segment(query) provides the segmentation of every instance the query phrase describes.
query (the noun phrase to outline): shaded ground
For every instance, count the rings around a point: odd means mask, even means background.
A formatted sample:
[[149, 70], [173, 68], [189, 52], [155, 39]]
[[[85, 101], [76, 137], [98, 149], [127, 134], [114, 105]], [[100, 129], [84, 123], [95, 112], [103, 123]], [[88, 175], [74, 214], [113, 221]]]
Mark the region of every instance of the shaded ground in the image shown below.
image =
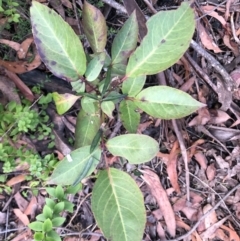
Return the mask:
[[[147, 85], [168, 85], [187, 92], [208, 106], [191, 115], [178, 121], [166, 121], [153, 119], [143, 114], [138, 132], [154, 137], [160, 144], [160, 151], [157, 157], [147, 164], [137, 166], [124, 163], [122, 168], [131, 174], [139, 185], [144, 195], [147, 214], [147, 223], [143, 240], [170, 240], [172, 231], [168, 212], [174, 211], [177, 226], [175, 240], [239, 240], [240, 230], [240, 185], [239, 181], [240, 165], [239, 125], [240, 121], [240, 71], [239, 67], [240, 3], [235, 0], [217, 2], [196, 1], [193, 5], [196, 15], [196, 31], [188, 51], [174, 66], [163, 72], [148, 78]], [[81, 108], [76, 104], [64, 117], [57, 115], [53, 104], [44, 99], [44, 104], [32, 102], [40, 96], [53, 91], [61, 93], [73, 93], [69, 84], [52, 76], [42, 63], [36, 70], [29, 71], [36, 64], [40, 64], [40, 59], [35, 57], [34, 61], [26, 67], [25, 73], [19, 75], [20, 80], [9, 70], [1, 69], [0, 89], [2, 94], [1, 103], [4, 106], [12, 100], [19, 102], [22, 95], [33, 103], [33, 108], [47, 120], [40, 121], [47, 127], [31, 130], [25, 134], [18, 135], [15, 139], [9, 139], [10, 147], [16, 150], [24, 145], [38, 153], [43, 157], [54, 152], [57, 162], [73, 145], [77, 110]], [[42, 172], [51, 172], [52, 168], [39, 170], [31, 161], [26, 167], [18, 166], [12, 169], [2, 165], [1, 173], [8, 172], [8, 175], [2, 175], [0, 202], [0, 240], [32, 240], [31, 232], [25, 227], [42, 209], [47, 194], [42, 186], [44, 182], [41, 178]], [[95, 223], [90, 207], [91, 193], [94, 179], [89, 179], [84, 182], [84, 189], [69, 199], [75, 204], [74, 215], [67, 215], [67, 221], [58, 232], [67, 240], [104, 240]], [[99, 1], [95, 3], [105, 15], [109, 29], [108, 41], [109, 47], [116, 33], [127, 17], [124, 9], [112, 7]], [[74, 6], [81, 10], [81, 1], [74, 2], [62, 1], [57, 5], [50, 0], [52, 8], [59, 12], [74, 29], [76, 33], [80, 34]], [[1, 31], [1, 40], [11, 40], [17, 43], [14, 47], [16, 51], [19, 43], [25, 42], [28, 47], [32, 40], [29, 28], [25, 28], [24, 36], [21, 35], [23, 31], [17, 23]], [[151, 16], [154, 12], [173, 8], [179, 5], [180, 1], [153, 1], [153, 6], [146, 1], [138, 1], [144, 16]], [[15, 61], [15, 51], [0, 44], [0, 58]], [[136, 170], [147, 167], [156, 174], [155, 181], [148, 179], [147, 175], [137, 177]], [[29, 20], [28, 5], [18, 8], [22, 19], [25, 15], [26, 25]], [[112, 129], [118, 122], [118, 115], [108, 126]], [[15, 83], [20, 92], [16, 94], [9, 78]], [[133, 2], [129, 0], [126, 9], [134, 7]], [[36, 81], [39, 85], [38, 89], [31, 90], [26, 87], [36, 87]], [[0, 149], [2, 162], [6, 162], [4, 154]], [[2, 142], [6, 131], [1, 131]], [[25, 180], [30, 172], [31, 180]], [[17, 152], [13, 159], [18, 162]], [[23, 61], [33, 56], [24, 56]], [[123, 128], [119, 128], [118, 133], [124, 132]], [[6, 111], [1, 111], [2, 115], [6, 115]], [[30, 158], [37, 158], [32, 153]], [[118, 161], [112, 165], [119, 166]], [[38, 171], [40, 176], [34, 175]], [[166, 209], [163, 213], [163, 204]], [[49, 120], [44, 116], [49, 116]], [[54, 142], [54, 146], [49, 145]]]

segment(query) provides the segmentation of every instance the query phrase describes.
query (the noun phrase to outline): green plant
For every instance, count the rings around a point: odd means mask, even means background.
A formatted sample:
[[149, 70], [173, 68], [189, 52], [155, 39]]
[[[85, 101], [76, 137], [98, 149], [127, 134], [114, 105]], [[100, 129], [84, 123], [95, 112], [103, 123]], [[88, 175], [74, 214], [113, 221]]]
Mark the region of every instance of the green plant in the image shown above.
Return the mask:
[[19, 22], [20, 14], [17, 13], [17, 8], [19, 5], [19, 3], [15, 1], [11, 0], [0, 0], [0, 13], [2, 13], [8, 19], [8, 23], [14, 22], [17, 23]]
[[67, 200], [67, 194], [76, 194], [81, 188], [81, 184], [74, 187], [69, 187], [65, 190], [59, 185], [55, 188], [46, 188], [47, 193], [49, 194], [49, 198], [45, 199], [46, 203], [41, 214], [39, 214], [36, 218], [37, 221], [30, 223], [29, 226], [34, 232], [35, 230], [34, 239], [36, 241], [62, 241], [59, 235], [54, 229], [61, 226], [65, 222], [65, 218], [61, 216], [62, 211], [67, 211], [71, 213], [73, 212], [73, 204]]
[[[52, 93], [59, 114], [65, 113], [76, 101], [80, 99], [82, 107], [78, 114], [75, 136], [75, 150], [68, 155], [57, 165], [48, 182], [50, 184], [72, 185], [78, 183], [93, 172], [98, 164], [103, 152], [107, 151], [114, 155], [122, 158], [132, 164], [140, 164], [151, 160], [159, 151], [158, 142], [149, 136], [136, 134], [137, 128], [140, 122], [140, 109], [155, 118], [169, 119], [181, 118], [190, 114], [204, 105], [182, 91], [166, 86], [155, 86], [144, 88], [146, 76], [155, 74], [166, 69], [178, 61], [187, 49], [195, 29], [194, 13], [186, 1], [176, 10], [159, 12], [147, 21], [148, 33], [137, 48], [138, 30], [138, 24], [135, 12], [130, 16], [116, 36], [111, 47], [111, 58], [105, 50], [107, 38], [107, 28], [105, 19], [99, 10], [85, 1], [82, 14], [82, 23], [85, 35], [94, 54], [86, 55], [78, 37], [64, 20], [52, 10], [34, 1], [30, 11], [34, 39], [39, 53], [43, 61], [53, 74], [70, 82], [78, 95]], [[92, 192], [92, 210], [98, 225], [103, 232], [105, 237], [114, 241], [138, 241], [142, 239], [146, 218], [143, 197], [139, 188], [133, 179], [126, 173], [115, 168], [110, 168], [106, 162], [105, 169], [98, 171], [97, 179]], [[108, 118], [111, 118], [117, 104], [119, 108], [119, 112], [123, 125], [128, 133], [106, 140], [105, 124]]]
[[26, 179], [30, 180], [37, 177], [40, 180], [46, 180], [46, 179], [52, 171], [57, 161], [53, 154], [48, 154], [42, 158], [38, 153], [24, 145], [16, 147], [14, 143], [18, 140], [21, 134], [25, 133], [34, 139], [36, 134], [39, 140], [46, 138], [50, 139], [50, 148], [52, 145], [54, 137], [51, 133], [51, 126], [52, 125], [48, 126], [49, 118], [46, 114], [45, 109], [47, 105], [52, 99], [51, 95], [47, 95], [40, 99], [39, 104], [41, 107], [40, 113], [33, 109], [30, 109], [30, 103], [26, 100], [22, 100], [23, 105], [20, 105], [15, 102], [9, 102], [6, 106], [0, 105], [0, 134], [1, 138], [0, 149], [0, 159], [3, 163], [3, 169], [4, 173], [8, 173], [16, 170], [16, 167], [20, 165], [27, 164], [29, 173]]

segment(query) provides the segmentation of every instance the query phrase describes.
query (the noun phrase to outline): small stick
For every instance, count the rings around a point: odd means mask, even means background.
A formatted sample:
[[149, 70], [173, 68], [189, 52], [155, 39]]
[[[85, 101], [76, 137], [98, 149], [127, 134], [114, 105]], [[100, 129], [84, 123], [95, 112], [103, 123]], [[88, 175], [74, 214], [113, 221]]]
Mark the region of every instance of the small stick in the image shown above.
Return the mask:
[[204, 49], [198, 44], [193, 40], [191, 40], [190, 44], [193, 49], [199, 54], [210, 62], [212, 67], [221, 75], [224, 82], [225, 86], [227, 89], [227, 90], [232, 92], [236, 87], [235, 88], [234, 83], [231, 77], [227, 72], [223, 66], [213, 57]]
[[190, 55], [186, 52], [184, 56], [185, 56], [188, 61], [199, 77], [201, 77], [215, 92], [216, 93], [218, 94], [217, 88], [212, 82], [209, 77], [202, 69], [193, 59]]
[[158, 12], [156, 10], [148, 0], [143, 0], [149, 9], [153, 14], [156, 14]]
[[127, 13], [126, 9], [122, 5], [118, 3], [113, 0], [103, 0], [101, 1], [107, 4], [116, 9], [122, 13], [127, 14]]
[[186, 191], [187, 201], [191, 202], [190, 201], [190, 189], [189, 191], [190, 185], [189, 171], [188, 164], [188, 157], [186, 149], [182, 135], [178, 127], [177, 122], [176, 120], [172, 120], [173, 127], [178, 139], [181, 151], [185, 166], [186, 178]]
[[234, 11], [231, 15], [230, 20], [231, 24], [231, 28], [234, 39], [236, 43], [240, 45], [240, 41], [236, 34], [236, 32], [233, 19], [234, 13]]
[[175, 239], [167, 240], [170, 241], [176, 241], [183, 240], [191, 235], [196, 229], [201, 222], [210, 214], [218, 208], [221, 204], [223, 202], [235, 191], [240, 187], [240, 184], [239, 184], [230, 191], [221, 199], [220, 200], [216, 205], [203, 215], [189, 231], [185, 234]]

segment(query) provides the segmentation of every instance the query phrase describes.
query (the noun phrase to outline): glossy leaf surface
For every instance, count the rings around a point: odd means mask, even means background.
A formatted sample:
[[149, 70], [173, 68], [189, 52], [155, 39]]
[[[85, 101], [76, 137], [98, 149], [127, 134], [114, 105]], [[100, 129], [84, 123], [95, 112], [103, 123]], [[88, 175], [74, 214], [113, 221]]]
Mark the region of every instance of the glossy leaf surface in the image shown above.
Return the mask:
[[137, 110], [137, 106], [134, 103], [134, 102], [128, 100], [124, 100], [122, 101], [121, 101], [119, 109], [120, 113], [120, 117], [122, 121], [123, 125], [129, 133], [136, 133], [137, 131], [138, 126], [140, 122], [140, 113], [135, 110]]
[[150, 75], [155, 74], [166, 69], [171, 66], [179, 60], [189, 46], [191, 40], [195, 29], [194, 11], [190, 8], [189, 3], [183, 2], [180, 7], [176, 10], [166, 11], [161, 11], [153, 16], [147, 21], [147, 25], [148, 31], [141, 44], [131, 56], [128, 63], [126, 74], [129, 77], [136, 77], [142, 75]]
[[62, 115], [63, 114], [69, 110], [80, 97], [81, 96], [76, 96], [71, 94], [65, 93], [67, 94], [59, 94], [56, 92], [55, 91], [52, 95], [57, 109], [58, 114]]
[[127, 94], [128, 96], [133, 97], [137, 95], [142, 89], [144, 86], [146, 80], [146, 76], [142, 75], [144, 76], [132, 77], [134, 78], [128, 78], [123, 82], [122, 86], [122, 90], [123, 94]]
[[103, 101], [101, 104], [101, 108], [104, 113], [110, 118], [114, 118], [113, 117], [112, 113], [115, 108], [115, 105], [113, 101]]
[[105, 19], [100, 10], [97, 9], [97, 8], [90, 4], [86, 1], [84, 1], [83, 10], [83, 19], [82, 21], [84, 32], [87, 38], [94, 53], [96, 53], [103, 52], [105, 48], [107, 39], [107, 28]]
[[137, 46], [138, 32], [138, 27], [135, 10], [124, 24], [123, 26], [117, 34], [113, 42], [111, 51], [112, 53], [112, 65], [119, 64], [121, 63], [126, 65], [127, 64], [127, 60], [132, 52], [136, 47]]
[[148, 114], [156, 118], [169, 119], [175, 119], [184, 117], [192, 113], [205, 105], [197, 101], [186, 93], [180, 90], [173, 88], [165, 86], [156, 86], [152, 87], [149, 87], [140, 92], [136, 97], [134, 102], [137, 106]]
[[83, 110], [81, 110], [78, 114], [76, 127], [75, 136], [75, 148], [78, 148], [84, 146], [91, 145], [94, 138], [100, 127], [100, 115], [96, 114], [89, 114], [87, 113]]
[[90, 166], [82, 179], [87, 176], [91, 174], [96, 167], [100, 159], [101, 153], [100, 149], [96, 149], [93, 153], [90, 154], [90, 146], [84, 146], [73, 151], [68, 155], [57, 165], [50, 178], [48, 182], [49, 184], [70, 185], [74, 184], [74, 183], [83, 172], [85, 171], [90, 159], [93, 160]]
[[146, 135], [134, 134], [125, 134], [127, 135], [123, 135], [115, 137], [107, 141], [106, 145], [108, 149], [112, 154], [116, 156], [120, 156], [125, 158], [132, 164], [138, 164], [143, 163], [149, 161], [157, 154], [159, 149], [157, 141], [156, 141], [152, 138]]
[[86, 70], [86, 59], [84, 51], [81, 43], [78, 37], [67, 23], [53, 10], [44, 5], [37, 2], [38, 1], [33, 1], [30, 9], [32, 28], [35, 43], [37, 47], [38, 52], [41, 58], [44, 63], [53, 74], [60, 78], [70, 81], [74, 81], [78, 80], [81, 75], [82, 77]]
[[103, 53], [96, 54], [92, 60], [91, 60], [87, 66], [87, 69], [85, 74], [87, 81], [91, 82], [92, 81], [96, 80], [100, 73], [104, 64], [105, 59], [106, 55], [105, 52], [101, 52]]
[[98, 225], [103, 232], [106, 238], [112, 241], [141, 241], [145, 227], [146, 217], [142, 193], [133, 179], [126, 173], [110, 167], [109, 169], [101, 171], [94, 186], [92, 196], [92, 209]]

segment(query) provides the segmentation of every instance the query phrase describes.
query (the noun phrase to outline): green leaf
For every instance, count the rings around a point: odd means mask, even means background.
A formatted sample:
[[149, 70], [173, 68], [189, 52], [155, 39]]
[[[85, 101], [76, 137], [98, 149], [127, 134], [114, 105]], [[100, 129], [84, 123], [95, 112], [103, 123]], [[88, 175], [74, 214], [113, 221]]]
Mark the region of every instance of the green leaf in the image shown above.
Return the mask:
[[[64, 203], [65, 211], [69, 211], [67, 212], [73, 213], [74, 204], [72, 204], [72, 203], [68, 201], [64, 201]], [[74, 186], [75, 187], [78, 185]]]
[[40, 214], [36, 216], [36, 220], [39, 221], [45, 222], [44, 221], [46, 220], [46, 216], [45, 218], [44, 214]]
[[43, 231], [43, 222], [36, 221], [31, 223], [27, 226], [34, 231], [40, 231], [38, 232]]
[[87, 66], [87, 69], [85, 74], [87, 81], [91, 82], [97, 79], [101, 71], [105, 61], [106, 54], [105, 52], [101, 52], [103, 53], [96, 54], [92, 60], [91, 60]]
[[59, 185], [58, 185], [55, 190], [55, 198], [56, 196], [59, 200], [63, 200], [64, 198], [65, 197], [63, 188]]
[[156, 118], [169, 119], [175, 119], [184, 117], [192, 113], [205, 105], [195, 100], [191, 96], [184, 92], [170, 87], [164, 86], [156, 86], [150, 87], [145, 89], [138, 94], [135, 98], [134, 102], [137, 106], [148, 114]]
[[84, 170], [88, 162], [91, 157], [93, 158], [93, 162], [92, 165], [89, 170], [86, 174], [85, 177], [91, 174], [96, 167], [100, 159], [101, 153], [100, 149], [96, 149], [91, 155], [90, 152], [90, 146], [84, 146], [73, 151], [60, 162], [59, 163], [56, 167], [51, 176], [48, 182], [48, 184], [72, 185], [74, 183]]
[[159, 150], [158, 143], [154, 139], [150, 137], [145, 135], [135, 134], [125, 134], [127, 135], [123, 135], [115, 137], [107, 141], [106, 145], [108, 149], [112, 154], [116, 156], [120, 156], [125, 158], [132, 164], [138, 164], [143, 163], [149, 161], [154, 157], [155, 157]]
[[120, 31], [119, 31], [114, 39], [112, 46], [111, 52], [112, 56], [112, 65], [118, 64], [121, 63], [125, 65], [127, 64], [127, 60], [132, 52], [136, 47], [137, 46], [138, 32], [138, 25], [135, 10], [124, 24]]
[[156, 14], [150, 18], [147, 22], [147, 26], [148, 30], [147, 34], [140, 45], [136, 50], [130, 57], [127, 67], [126, 76], [131, 77], [136, 77], [142, 75], [150, 75], [155, 74], [166, 69], [171, 66], [179, 60], [188, 48], [194, 32], [195, 27], [194, 12], [190, 7], [188, 2], [183, 2], [180, 7], [176, 10], [166, 11], [161, 11]]
[[52, 230], [46, 234], [46, 241], [49, 241], [47, 240], [52, 241], [61, 241], [61, 239], [57, 232], [53, 230]]
[[123, 83], [122, 86], [122, 90], [123, 94], [127, 94], [128, 96], [133, 97], [137, 95], [142, 89], [144, 86], [146, 80], [146, 76], [144, 75], [140, 76], [131, 78], [127, 78]]
[[61, 217], [57, 217], [53, 219], [52, 220], [52, 225], [55, 227], [59, 227], [60, 226], [65, 222], [66, 218]]
[[113, 241], [138, 241], [142, 240], [144, 230], [146, 221], [146, 217], [143, 198], [142, 194], [134, 180], [126, 173], [110, 167], [109, 169], [101, 171], [95, 184], [92, 193], [92, 210], [98, 225], [103, 232], [106, 238]]
[[50, 207], [49, 208], [46, 204], [43, 209], [43, 214], [46, 219], [49, 219], [47, 218], [51, 219], [52, 217], [53, 211]]
[[70, 26], [53, 10], [44, 5], [37, 2], [38, 1], [33, 1], [30, 9], [32, 28], [35, 43], [37, 47], [38, 52], [42, 60], [48, 68], [52, 73], [60, 78], [70, 81], [78, 80], [81, 75], [82, 77], [86, 70], [86, 57], [81, 43], [78, 37]]
[[52, 223], [50, 219], [46, 219], [43, 224], [43, 230], [44, 232], [48, 232], [52, 230]]
[[100, 10], [97, 9], [97, 8], [90, 4], [86, 1], [84, 1], [83, 9], [83, 13], [82, 21], [84, 32], [94, 53], [96, 53], [103, 52], [105, 48], [107, 40], [107, 28], [105, 19], [103, 15]]
[[104, 113], [110, 118], [112, 119], [113, 117], [112, 113], [115, 108], [115, 105], [113, 101], [103, 101], [101, 104], [101, 108]]
[[64, 210], [64, 202], [60, 202], [56, 204], [53, 210], [54, 214], [58, 214]]
[[53, 98], [54, 101], [57, 109], [58, 114], [62, 115], [63, 114], [69, 110], [80, 97], [81, 96], [77, 96], [70, 94], [67, 93], [63, 94], [58, 94], [57, 92], [53, 92], [52, 94]]
[[84, 146], [91, 145], [94, 138], [100, 127], [100, 115], [96, 114], [88, 114], [83, 110], [81, 110], [78, 114], [76, 127], [75, 136], [75, 148], [78, 148]]
[[119, 110], [120, 112], [120, 117], [122, 121], [123, 125], [129, 133], [136, 133], [138, 126], [140, 123], [140, 114], [141, 113], [137, 112], [137, 107], [134, 103], [134, 102], [127, 100], [123, 100], [120, 104]]
[[82, 108], [86, 113], [91, 114], [97, 114], [95, 113], [99, 112], [99, 101], [96, 100], [87, 96], [84, 96], [81, 100], [81, 104]]
[[71, 194], [75, 195], [77, 193], [81, 190], [83, 189], [81, 188], [83, 188], [81, 183], [77, 184], [79, 185], [74, 186], [70, 186], [66, 189], [65, 193], [67, 194]]
[[44, 234], [45, 233], [35, 232], [34, 236], [34, 240], [37, 241], [42, 241], [44, 238]]
[[45, 198], [46, 205], [52, 209], [53, 209], [56, 204], [53, 199], [47, 198]]

